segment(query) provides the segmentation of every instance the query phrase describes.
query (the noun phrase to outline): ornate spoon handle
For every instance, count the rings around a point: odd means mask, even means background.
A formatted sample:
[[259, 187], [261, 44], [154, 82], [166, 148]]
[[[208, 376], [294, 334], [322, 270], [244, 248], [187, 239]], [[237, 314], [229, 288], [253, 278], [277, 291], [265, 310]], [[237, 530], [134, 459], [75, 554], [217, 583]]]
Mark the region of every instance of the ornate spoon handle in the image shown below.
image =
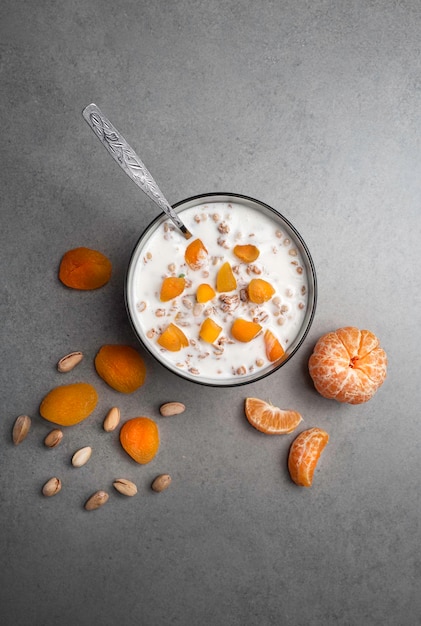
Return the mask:
[[133, 149], [119, 132], [103, 114], [97, 106], [92, 103], [85, 108], [82, 113], [88, 124], [102, 143], [109, 153], [136, 185], [154, 201], [171, 219], [184, 235], [188, 240], [192, 235], [163, 195], [154, 179], [142, 161]]

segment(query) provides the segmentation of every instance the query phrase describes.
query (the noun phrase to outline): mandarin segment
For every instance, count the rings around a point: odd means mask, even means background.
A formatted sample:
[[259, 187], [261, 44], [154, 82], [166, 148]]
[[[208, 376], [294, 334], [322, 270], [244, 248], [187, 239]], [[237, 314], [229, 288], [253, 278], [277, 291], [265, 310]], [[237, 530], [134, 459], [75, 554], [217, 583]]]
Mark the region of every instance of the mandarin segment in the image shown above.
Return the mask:
[[242, 318], [237, 318], [233, 323], [231, 329], [231, 333], [233, 337], [237, 340], [241, 342], [248, 342], [255, 338], [259, 334], [262, 329], [261, 325], [255, 322], [249, 321]]
[[203, 322], [200, 329], [199, 334], [200, 338], [205, 341], [209, 343], [214, 343], [222, 331], [222, 327], [218, 325], [215, 321], [208, 317]]
[[166, 277], [162, 281], [160, 293], [160, 300], [164, 302], [170, 301], [180, 295], [185, 289], [186, 281], [184, 277]]
[[206, 283], [203, 283], [198, 286], [196, 294], [196, 299], [198, 303], [205, 303], [211, 300], [215, 297], [216, 293], [212, 286]]
[[229, 292], [235, 290], [237, 287], [237, 282], [232, 270], [230, 263], [225, 262], [220, 268], [217, 274], [216, 281], [216, 287], [218, 292]]
[[105, 345], [100, 348], [95, 358], [95, 367], [98, 374], [110, 387], [122, 393], [132, 393], [144, 384], [146, 373], [146, 369], [144, 361], [140, 354], [130, 345]]
[[65, 286], [79, 290], [95, 290], [105, 285], [110, 279], [112, 271], [112, 265], [109, 259], [105, 255], [98, 251], [84, 247], [79, 247], [68, 251], [62, 257], [59, 268], [59, 279]]
[[267, 301], [271, 299], [275, 292], [275, 290], [271, 284], [267, 281], [263, 279], [257, 278], [251, 280], [247, 288], [247, 294], [250, 301], [257, 304], [262, 304]]
[[235, 256], [245, 263], [250, 263], [254, 261], [259, 257], [260, 253], [259, 249], [255, 246], [251, 244], [247, 244], [243, 245], [236, 245], [233, 249]]
[[176, 352], [189, 345], [189, 341], [181, 329], [173, 323], [170, 323], [164, 331], [162, 332], [157, 341], [159, 345], [167, 350], [172, 352]]
[[288, 458], [288, 468], [292, 481], [299, 486], [311, 487], [313, 480], [314, 472], [322, 452], [329, 440], [329, 436], [327, 432], [319, 428], [315, 427], [300, 433], [293, 442], [290, 448]]
[[332, 332], [327, 333], [318, 339], [309, 361], [309, 372], [317, 391], [324, 397], [352, 404], [359, 404], [369, 400], [383, 383], [387, 373], [387, 354], [379, 345], [379, 340], [371, 331], [363, 330], [353, 327], [344, 327]]
[[266, 355], [270, 362], [274, 362], [282, 358], [286, 354], [280, 342], [271, 330], [267, 329], [264, 333], [264, 339]]
[[208, 256], [208, 252], [203, 242], [199, 239], [195, 239], [188, 245], [185, 251], [185, 260], [186, 262], [192, 270], [196, 270], [200, 269], [203, 265]]
[[53, 388], [44, 398], [41, 403], [39, 410], [42, 417], [48, 421], [63, 426], [71, 426], [77, 424], [87, 418], [94, 410], [98, 401], [98, 396], [94, 387], [87, 383], [79, 382]]
[[153, 420], [147, 417], [142, 416], [129, 419], [122, 425], [119, 436], [121, 445], [128, 455], [139, 464], [147, 464], [155, 457], [158, 451], [160, 440], [158, 426]]
[[256, 398], [250, 397], [245, 399], [245, 414], [250, 424], [259, 431], [270, 435], [291, 433], [299, 424], [302, 420], [301, 414], [295, 411], [281, 409], [263, 400]]

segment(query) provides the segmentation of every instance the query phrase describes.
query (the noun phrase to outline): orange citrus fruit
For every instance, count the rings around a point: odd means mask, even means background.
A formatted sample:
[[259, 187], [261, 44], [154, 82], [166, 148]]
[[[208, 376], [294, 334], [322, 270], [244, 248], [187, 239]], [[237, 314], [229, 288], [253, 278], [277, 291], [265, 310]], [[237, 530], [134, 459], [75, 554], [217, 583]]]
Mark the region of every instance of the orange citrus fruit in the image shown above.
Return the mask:
[[293, 442], [290, 448], [288, 459], [288, 467], [290, 476], [294, 483], [301, 486], [310, 487], [312, 484], [314, 472], [319, 459], [322, 452], [329, 440], [329, 435], [322, 429], [315, 427], [300, 433]]
[[302, 420], [302, 416], [298, 412], [291, 410], [283, 410], [263, 400], [256, 398], [250, 397], [245, 399], [245, 413], [250, 424], [260, 431], [266, 434], [287, 434], [293, 431]]
[[120, 430], [120, 442], [124, 450], [139, 464], [145, 464], [150, 462], [156, 455], [159, 447], [159, 433], [157, 424], [152, 419], [143, 416], [129, 419], [122, 426]]
[[346, 403], [357, 404], [368, 401], [383, 383], [386, 377], [387, 369], [387, 354], [379, 345], [379, 340], [372, 332], [352, 327], [345, 327], [323, 335], [317, 342], [309, 361], [309, 372], [317, 391], [324, 397]]
[[146, 367], [143, 359], [137, 351], [130, 346], [124, 345], [104, 345], [100, 349], [95, 358], [95, 367], [98, 374], [109, 386], [118, 391], [124, 393], [132, 393], [144, 384], [146, 373]]
[[42, 401], [39, 410], [42, 417], [49, 421], [62, 426], [72, 426], [86, 419], [93, 411], [97, 405], [98, 397], [97, 393], [94, 387], [87, 383], [80, 382], [56, 387], [47, 394]]

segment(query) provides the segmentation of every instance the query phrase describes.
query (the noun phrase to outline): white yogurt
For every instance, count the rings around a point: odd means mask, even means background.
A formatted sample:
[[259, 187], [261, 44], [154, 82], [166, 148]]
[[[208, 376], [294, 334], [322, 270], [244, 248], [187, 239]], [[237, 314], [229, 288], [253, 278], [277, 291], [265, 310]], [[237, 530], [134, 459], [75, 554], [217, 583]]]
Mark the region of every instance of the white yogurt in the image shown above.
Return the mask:
[[[237, 382], [272, 365], [266, 355], [263, 331], [270, 329], [280, 342], [286, 353], [303, 328], [308, 304], [308, 280], [306, 266], [297, 245], [275, 219], [250, 206], [229, 202], [218, 202], [197, 205], [182, 211], [181, 218], [194, 237], [187, 241], [168, 219], [161, 223], [132, 261], [128, 303], [135, 328], [151, 352], [173, 369], [184, 372], [188, 377]], [[165, 350], [156, 341], [171, 321], [177, 325], [187, 337], [190, 345], [176, 352]], [[262, 327], [262, 332], [249, 342], [243, 343], [232, 339], [231, 328], [234, 320], [239, 317], [251, 321], [257, 321]], [[247, 287], [252, 278], [261, 278], [270, 283], [276, 291], [270, 300], [262, 304], [251, 303], [245, 296]], [[160, 300], [160, 290], [164, 277], [185, 275], [186, 285], [184, 293], [167, 303]], [[201, 268], [193, 271], [186, 262], [184, 256], [187, 245], [198, 237], [209, 252]], [[237, 290], [226, 293], [216, 291], [216, 274], [224, 262], [229, 262], [237, 282]], [[207, 316], [223, 328], [214, 345], [199, 339], [200, 326]], [[259, 258], [250, 263], [241, 262], [233, 252], [234, 245], [252, 244], [260, 250]], [[204, 304], [197, 304], [196, 293], [200, 283], [208, 283], [215, 289], [216, 297]]]

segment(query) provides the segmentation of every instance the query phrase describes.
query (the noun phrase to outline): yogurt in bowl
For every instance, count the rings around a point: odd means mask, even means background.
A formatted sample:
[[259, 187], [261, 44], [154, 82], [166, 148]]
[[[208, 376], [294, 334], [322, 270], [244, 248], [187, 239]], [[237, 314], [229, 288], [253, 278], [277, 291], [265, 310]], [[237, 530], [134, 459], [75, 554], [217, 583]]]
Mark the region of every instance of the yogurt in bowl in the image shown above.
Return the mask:
[[314, 317], [317, 294], [316, 276], [313, 262], [305, 243], [292, 224], [271, 207], [246, 196], [215, 193], [193, 197], [173, 206], [193, 236], [188, 241], [164, 213], [155, 219], [144, 232], [135, 247], [129, 265], [126, 282], [126, 306], [134, 331], [145, 348], [164, 366], [184, 378], [202, 384], [225, 387], [253, 382], [275, 371], [290, 359], [304, 341]]

